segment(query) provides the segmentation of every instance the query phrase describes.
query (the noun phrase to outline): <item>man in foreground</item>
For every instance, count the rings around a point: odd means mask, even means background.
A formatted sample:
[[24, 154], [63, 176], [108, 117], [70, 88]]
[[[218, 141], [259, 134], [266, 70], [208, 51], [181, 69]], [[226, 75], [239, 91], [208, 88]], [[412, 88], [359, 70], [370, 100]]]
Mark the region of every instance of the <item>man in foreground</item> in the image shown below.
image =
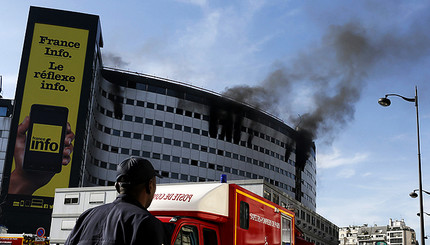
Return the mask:
[[115, 187], [119, 194], [116, 200], [112, 203], [106, 204], [87, 210], [79, 217], [74, 228], [65, 243], [65, 245], [116, 244], [130, 245], [135, 244], [161, 245], [160, 244], [168, 245], [162, 223], [147, 211], [153, 199], [156, 188], [156, 176], [161, 177], [154, 169], [151, 163], [147, 160], [135, 157], [132, 157], [125, 160], [119, 165]]

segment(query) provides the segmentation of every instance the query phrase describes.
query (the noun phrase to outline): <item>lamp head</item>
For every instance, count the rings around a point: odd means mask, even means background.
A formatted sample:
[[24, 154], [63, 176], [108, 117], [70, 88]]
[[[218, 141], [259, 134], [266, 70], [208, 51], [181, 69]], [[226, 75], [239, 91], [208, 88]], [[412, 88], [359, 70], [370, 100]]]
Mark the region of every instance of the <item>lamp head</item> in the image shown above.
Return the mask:
[[410, 196], [410, 197], [414, 198], [418, 197], [418, 194], [414, 191], [409, 194]]
[[380, 105], [385, 107], [390, 106], [391, 102], [388, 98], [384, 97], [386, 98], [380, 98], [378, 101], [378, 102]]

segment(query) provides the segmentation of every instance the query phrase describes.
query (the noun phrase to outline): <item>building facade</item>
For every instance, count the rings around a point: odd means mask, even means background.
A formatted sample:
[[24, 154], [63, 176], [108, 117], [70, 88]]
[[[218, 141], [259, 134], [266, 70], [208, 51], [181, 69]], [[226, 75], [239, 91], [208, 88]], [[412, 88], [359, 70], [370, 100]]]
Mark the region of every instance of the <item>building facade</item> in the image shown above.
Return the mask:
[[375, 245], [373, 244], [382, 245], [409, 245], [418, 244], [416, 237], [415, 231], [409, 227], [405, 224], [404, 220], [399, 221], [390, 219], [388, 225], [384, 226], [369, 226], [366, 224], [362, 226], [355, 226], [343, 227], [339, 229], [339, 237], [340, 245]]
[[[100, 77], [95, 84], [91, 112], [89, 116], [88, 140], [82, 172], [81, 186], [103, 186], [114, 185], [117, 164], [131, 155], [150, 159], [163, 178], [160, 183], [191, 182], [199, 182], [219, 180], [221, 174], [226, 174], [229, 180], [262, 179], [283, 191], [312, 211], [316, 211], [316, 168], [315, 145], [311, 142], [301, 144], [300, 134], [275, 117], [252, 107], [203, 89], [173, 81], [151, 76], [104, 68]], [[309, 145], [306, 150], [300, 145]]]
[[9, 137], [11, 121], [12, 105], [12, 100], [6, 99], [2, 99], [0, 95], [0, 171], [0, 183], [1, 183], [3, 176], [3, 170], [6, 156], [7, 146], [8, 141]]
[[304, 239], [317, 245], [335, 245], [339, 244], [338, 238], [339, 236], [339, 227], [312, 210], [302, 204], [276, 187], [262, 180], [238, 180], [233, 182], [279, 205], [295, 212], [295, 219], [296, 227], [304, 234]]

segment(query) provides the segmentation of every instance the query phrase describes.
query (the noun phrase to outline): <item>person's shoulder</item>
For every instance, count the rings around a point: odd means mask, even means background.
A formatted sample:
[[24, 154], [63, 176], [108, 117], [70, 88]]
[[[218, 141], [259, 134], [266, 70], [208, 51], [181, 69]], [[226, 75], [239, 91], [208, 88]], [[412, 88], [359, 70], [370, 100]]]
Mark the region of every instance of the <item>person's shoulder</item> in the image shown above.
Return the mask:
[[129, 212], [135, 214], [146, 215], [151, 213], [144, 208], [134, 203], [122, 201], [117, 203], [116, 204], [114, 208], [118, 210], [122, 210], [124, 212]]

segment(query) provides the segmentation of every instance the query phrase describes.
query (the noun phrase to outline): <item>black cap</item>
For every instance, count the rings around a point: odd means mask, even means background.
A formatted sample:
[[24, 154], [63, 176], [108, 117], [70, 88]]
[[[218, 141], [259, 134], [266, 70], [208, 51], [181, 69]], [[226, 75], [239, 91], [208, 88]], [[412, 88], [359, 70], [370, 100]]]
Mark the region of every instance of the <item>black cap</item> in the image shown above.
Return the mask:
[[151, 179], [155, 176], [162, 177], [157, 171], [155, 171], [151, 163], [147, 160], [142, 158], [136, 157], [131, 157], [126, 159], [118, 165], [117, 169], [117, 173], [116, 182], [123, 182], [128, 183], [132, 185], [143, 183]]

